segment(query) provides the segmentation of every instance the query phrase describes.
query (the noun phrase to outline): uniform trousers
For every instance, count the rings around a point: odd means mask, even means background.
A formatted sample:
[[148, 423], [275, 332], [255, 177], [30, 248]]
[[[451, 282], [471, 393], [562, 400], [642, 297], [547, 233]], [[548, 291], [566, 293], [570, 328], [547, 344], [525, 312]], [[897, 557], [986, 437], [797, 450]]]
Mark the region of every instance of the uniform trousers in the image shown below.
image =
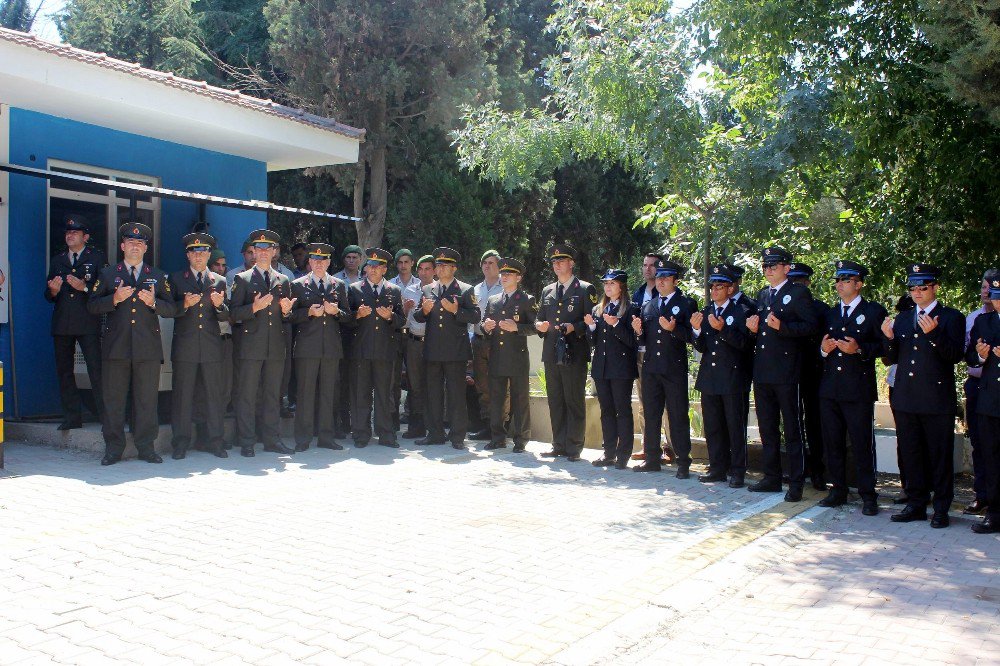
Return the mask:
[[553, 435], [553, 451], [568, 456], [578, 456], [583, 449], [586, 425], [585, 392], [587, 373], [587, 359], [575, 359], [571, 364], [561, 365], [551, 362], [544, 363], [547, 398]]
[[634, 443], [634, 426], [632, 404], [632, 390], [634, 382], [633, 378], [601, 379], [594, 378], [594, 382], [601, 413], [601, 420], [604, 454], [604, 458], [623, 464], [629, 460]]
[[804, 449], [801, 434], [801, 417], [798, 384], [784, 384], [754, 383], [755, 404], [763, 451], [764, 481], [781, 483], [782, 475], [781, 452], [781, 435], [783, 426], [785, 439], [785, 447], [789, 468], [789, 487], [802, 489], [804, 481]]
[[124, 432], [127, 396], [131, 385], [132, 403], [132, 415], [134, 420], [133, 437], [136, 448], [140, 455], [154, 454], [154, 445], [158, 430], [158, 391], [161, 362], [157, 360], [141, 361], [104, 359], [102, 383], [105, 412], [102, 431], [106, 445], [106, 454], [120, 459], [126, 445]]
[[489, 422], [492, 411], [490, 406], [491, 396], [491, 385], [489, 379], [489, 366], [490, 348], [489, 341], [482, 335], [474, 335], [472, 339], [473, 373], [474, 384], [479, 398], [479, 416], [481, 421]]
[[75, 374], [75, 349], [78, 341], [86, 363], [87, 371], [90, 380], [97, 418], [102, 418], [104, 410], [102, 387], [101, 347], [100, 338], [97, 334], [79, 335], [53, 335], [56, 371], [59, 383], [61, 401], [65, 422], [76, 423], [82, 421], [82, 402], [80, 392], [76, 385]]
[[668, 374], [648, 372], [642, 374], [642, 401], [646, 416], [643, 438], [646, 466], [659, 469], [661, 448], [659, 439], [660, 421], [651, 417], [666, 411], [672, 448], [676, 456], [676, 463], [679, 468], [689, 468], [691, 461], [691, 448], [687, 375], [677, 381]]
[[821, 403], [819, 395], [819, 382], [817, 377], [805, 377], [800, 386], [800, 396], [801, 402], [800, 411], [802, 415], [804, 443], [806, 454], [807, 470], [810, 477], [815, 482], [825, 480], [826, 467], [824, 453], [824, 437], [823, 432]]
[[933, 492], [933, 508], [935, 512], [947, 513], [954, 498], [954, 414], [925, 414], [895, 410], [897, 439], [902, 463], [906, 473], [906, 483], [904, 489], [908, 498], [908, 505], [923, 510], [931, 500]]
[[425, 361], [427, 396], [425, 407], [425, 420], [428, 436], [433, 440], [445, 439], [444, 422], [444, 406], [447, 401], [450, 430], [447, 439], [458, 445], [465, 441], [468, 425], [468, 405], [466, 400], [465, 361]]
[[402, 396], [402, 374], [405, 363], [405, 343], [408, 338], [404, 333], [399, 340], [396, 350], [392, 375], [392, 413], [393, 423], [396, 429], [399, 430]]
[[426, 384], [426, 363], [423, 357], [424, 351], [424, 338], [411, 335], [407, 335], [404, 339], [405, 360], [408, 380], [409, 429], [414, 432], [421, 432], [425, 430], [425, 409], [427, 389]]
[[994, 521], [1000, 521], [1000, 415], [993, 416], [978, 414], [982, 436], [981, 443], [983, 451], [986, 491], [985, 500], [989, 507], [987, 515]]
[[[637, 364], [638, 376], [635, 382], [635, 394], [639, 397], [638, 406], [638, 426], [641, 433], [645, 433], [645, 411], [642, 400], [642, 374], [643, 362], [645, 351], [637, 351]], [[669, 433], [669, 419], [665, 412], [661, 415], [662, 425], [662, 433], [664, 440], [662, 448], [664, 452], [672, 450], [672, 446]], [[645, 449], [645, 436], [644, 434], [641, 446], [643, 452]]]
[[392, 419], [392, 396], [391, 383], [395, 360], [392, 358], [385, 360], [354, 359], [353, 366], [354, 395], [351, 421], [352, 425], [352, 438], [359, 443], [367, 443], [372, 437], [372, 413], [374, 407], [374, 434], [383, 442], [396, 442], [396, 437]]
[[283, 367], [281, 382], [281, 397], [287, 397], [287, 401], [290, 405], [295, 403], [295, 390], [294, 369], [293, 349], [294, 345], [294, 328], [292, 324], [288, 322], [283, 322], [282, 326], [284, 330], [285, 352], [285, 361]]
[[296, 380], [296, 394], [297, 404], [294, 425], [294, 437], [297, 445], [308, 445], [316, 434], [320, 445], [334, 443], [334, 411], [336, 402], [339, 373], [340, 359], [326, 358], [295, 358], [294, 363], [294, 373]]
[[875, 488], [877, 466], [874, 442], [874, 403], [866, 400], [860, 401], [842, 401], [824, 398], [821, 401], [822, 420], [824, 427], [825, 447], [827, 469], [833, 485], [833, 492], [842, 497], [846, 497], [848, 493], [846, 459], [847, 448], [846, 441], [849, 436], [856, 469], [858, 491], [863, 500], [877, 500]]
[[966, 399], [966, 421], [971, 447], [971, 453], [973, 469], [973, 488], [976, 499], [986, 503], [987, 486], [986, 473], [987, 464], [983, 452], [984, 447], [981, 426], [982, 417], [977, 413], [977, 405], [980, 388], [980, 378], [968, 376], [964, 384], [964, 388]]
[[353, 410], [355, 381], [357, 368], [354, 362], [345, 359], [353, 359], [353, 345], [355, 338], [354, 332], [349, 330], [345, 332], [343, 327], [341, 331], [344, 357], [345, 361], [340, 364], [339, 390], [337, 416], [337, 432], [350, 433], [352, 429], [351, 418]]
[[210, 448], [219, 449], [223, 446], [224, 432], [222, 380], [223, 361], [192, 362], [188, 361], [173, 361], [173, 367], [171, 404], [172, 444], [174, 451], [186, 452], [191, 443], [194, 422], [193, 415], [196, 398], [203, 410]]
[[709, 459], [709, 474], [727, 474], [741, 478], [746, 474], [747, 460], [746, 416], [744, 409], [747, 393], [714, 395], [701, 393], [702, 413]]
[[281, 394], [281, 382], [285, 363], [284, 359], [271, 359], [265, 360], [241, 359], [239, 369], [239, 380], [236, 399], [236, 419], [238, 443], [240, 447], [252, 448], [258, 439], [268, 448], [280, 442], [279, 418]]
[[[222, 336], [222, 354], [221, 381], [219, 391], [219, 408], [221, 412], [223, 421], [230, 404], [234, 402], [233, 390], [234, 370], [233, 347], [232, 335]], [[205, 406], [206, 402], [204, 384], [200, 382], [195, 385], [194, 401], [191, 418], [195, 426], [195, 447], [202, 446], [213, 439], [215, 431], [209, 429], [208, 413]], [[225, 439], [225, 432], [220, 432], [219, 436]]]
[[[519, 376], [502, 376], [490, 375], [489, 380], [491, 395], [497, 399], [490, 403], [490, 415], [489, 422], [492, 442], [499, 444], [505, 441], [508, 433], [513, 440], [514, 444], [525, 444], [530, 438], [530, 424], [529, 379], [527, 375]], [[509, 398], [510, 412], [510, 424], [508, 428], [509, 433], [504, 431], [504, 425], [506, 417], [504, 404], [507, 400], [500, 400], [501, 397]]]

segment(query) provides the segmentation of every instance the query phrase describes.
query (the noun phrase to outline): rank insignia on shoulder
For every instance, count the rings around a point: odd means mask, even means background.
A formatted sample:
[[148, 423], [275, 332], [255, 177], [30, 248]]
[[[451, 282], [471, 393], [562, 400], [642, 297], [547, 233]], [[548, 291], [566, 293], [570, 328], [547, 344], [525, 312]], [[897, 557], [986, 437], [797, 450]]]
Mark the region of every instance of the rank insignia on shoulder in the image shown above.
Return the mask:
[[590, 299], [593, 304], [596, 304], [598, 300], [598, 297], [595, 290], [595, 292], [590, 293]]
[[99, 279], [94, 282], [92, 289], [92, 293], [96, 293], [100, 284], [100, 280]]

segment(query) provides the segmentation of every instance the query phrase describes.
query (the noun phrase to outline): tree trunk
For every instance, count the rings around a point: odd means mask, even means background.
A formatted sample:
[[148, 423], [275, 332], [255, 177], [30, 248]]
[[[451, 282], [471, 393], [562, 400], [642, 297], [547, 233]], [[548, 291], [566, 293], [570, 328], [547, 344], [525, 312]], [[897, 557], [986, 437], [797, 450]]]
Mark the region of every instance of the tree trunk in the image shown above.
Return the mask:
[[712, 221], [714, 216], [704, 216], [705, 226], [704, 259], [703, 272], [705, 304], [709, 303], [710, 299], [710, 284], [708, 280], [711, 273], [712, 261], [712, 243], [713, 239], [712, 228]]
[[366, 175], [366, 159], [364, 151], [362, 151], [355, 166], [355, 178], [353, 192], [353, 216], [360, 219], [355, 223], [359, 238], [364, 224], [364, 195]]
[[[366, 158], [370, 171], [369, 198], [368, 197], [367, 215], [355, 214], [365, 219], [357, 223], [358, 243], [363, 249], [371, 247], [380, 247], [382, 243], [386, 216], [387, 200], [387, 167], [386, 163], [387, 151], [384, 134], [386, 122], [384, 104], [374, 110], [370, 120], [367, 135], [367, 145]], [[357, 202], [357, 188], [355, 192]]]

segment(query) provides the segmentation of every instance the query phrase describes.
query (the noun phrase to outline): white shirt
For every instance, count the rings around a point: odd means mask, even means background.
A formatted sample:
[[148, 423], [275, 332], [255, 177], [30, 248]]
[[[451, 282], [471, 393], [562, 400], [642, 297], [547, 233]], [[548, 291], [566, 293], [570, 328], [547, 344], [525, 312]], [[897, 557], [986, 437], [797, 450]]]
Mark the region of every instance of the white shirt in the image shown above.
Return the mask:
[[[641, 300], [638, 304], [640, 313], [641, 313], [642, 308], [647, 302], [653, 298], [656, 293], [655, 286], [651, 286], [647, 284], [643, 291]], [[645, 352], [645, 345], [640, 344], [637, 349], [639, 353]]]
[[294, 273], [288, 268], [282, 264], [278, 263], [276, 269], [272, 267], [272, 270], [275, 270], [279, 273], [287, 277], [289, 281], [293, 281], [296, 277]]
[[862, 300], [860, 294], [849, 303], [844, 303], [842, 300], [838, 308], [839, 312], [837, 313], [843, 316], [843, 310], [844, 306], [848, 306], [847, 317], [851, 316], [856, 308]]
[[426, 322], [418, 322], [415, 318], [415, 313], [420, 309], [419, 306], [421, 299], [423, 285], [418, 278], [415, 282], [411, 280], [410, 284], [403, 288], [402, 297], [403, 301], [412, 300], [416, 304], [412, 307], [407, 316], [407, 328], [412, 335], [421, 337], [425, 334], [426, 328]]
[[[135, 278], [137, 283], [141, 275], [143, 267], [143, 263], [141, 260], [134, 268]], [[133, 267], [128, 264], [127, 262], [123, 262], [127, 273], [131, 273]]]
[[[492, 286], [488, 285], [485, 280], [479, 283], [475, 287], [475, 293], [478, 301], [478, 305], [480, 312], [480, 322], [485, 315], [486, 308], [489, 297], [503, 292], [503, 288], [499, 279]], [[477, 335], [483, 335], [481, 323], [475, 323], [471, 328], [472, 332]]]
[[[720, 306], [716, 305], [713, 300], [711, 304], [712, 310], [712, 314], [718, 311]], [[720, 308], [723, 312], [729, 305], [731, 299], [727, 299]], [[692, 328], [693, 333], [696, 338], [701, 334], [701, 329], [696, 329]], [[703, 321], [703, 327], [707, 322], [707, 316]], [[732, 298], [733, 302], [736, 301]]]
[[[609, 306], [613, 305], [617, 307], [619, 303], [619, 300], [614, 300], [609, 303], [605, 307], [605, 312], [608, 307]], [[595, 331], [596, 329], [596, 322], [595, 320], [595, 324], [591, 325], [588, 327], [590, 331]]]
[[343, 280], [348, 286], [352, 284], [361, 280], [362, 276], [360, 271], [353, 275], [348, 275], [345, 270], [342, 270], [334, 275], [334, 277]]

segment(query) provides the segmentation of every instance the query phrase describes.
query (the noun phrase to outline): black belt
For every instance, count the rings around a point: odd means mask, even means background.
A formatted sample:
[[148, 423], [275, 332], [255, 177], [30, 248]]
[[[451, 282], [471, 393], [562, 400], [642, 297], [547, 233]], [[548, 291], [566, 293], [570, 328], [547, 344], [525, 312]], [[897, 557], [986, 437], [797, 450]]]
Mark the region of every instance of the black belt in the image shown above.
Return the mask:
[[424, 340], [424, 336], [418, 336], [411, 333], [407, 332], [407, 335], [409, 338], [419, 342], [423, 342]]
[[223, 340], [230, 339], [232, 338], [232, 334], [220, 334], [220, 336]]
[[475, 337], [480, 338], [485, 338], [485, 335], [481, 333], [474, 333]]

